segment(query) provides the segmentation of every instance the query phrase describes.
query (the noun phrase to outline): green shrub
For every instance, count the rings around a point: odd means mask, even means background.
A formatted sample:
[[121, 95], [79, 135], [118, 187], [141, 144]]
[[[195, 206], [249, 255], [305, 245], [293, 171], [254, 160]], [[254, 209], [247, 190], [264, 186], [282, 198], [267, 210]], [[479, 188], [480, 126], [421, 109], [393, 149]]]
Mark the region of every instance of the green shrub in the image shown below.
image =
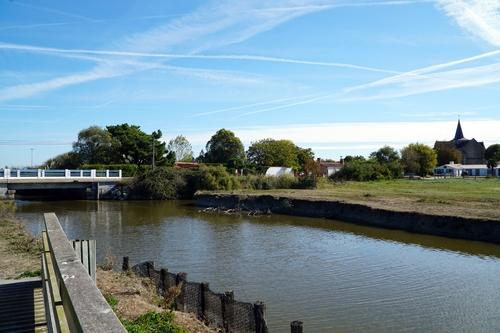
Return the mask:
[[229, 174], [225, 167], [220, 165], [216, 166], [211, 166], [201, 165], [197, 176], [198, 177], [197, 186], [198, 190], [206, 190], [210, 191], [225, 190], [234, 190], [240, 188], [240, 184], [238, 179], [236, 176]]
[[394, 178], [394, 174], [398, 170], [394, 171], [387, 165], [383, 165], [375, 161], [371, 160], [364, 161], [362, 160], [353, 160], [353, 161], [346, 163], [343, 168], [333, 175], [332, 174], [331, 179], [336, 180], [370, 181], [375, 180], [388, 180]]
[[123, 324], [127, 331], [131, 333], [185, 333], [185, 329], [173, 323], [174, 315], [172, 312], [161, 312], [161, 313], [150, 311], [135, 320], [126, 320], [122, 321]]
[[303, 177], [305, 178], [300, 178], [293, 188], [302, 189], [315, 189], [317, 186], [317, 179], [312, 177]]
[[279, 189], [284, 189], [297, 188], [300, 181], [292, 175], [285, 175], [277, 177], [266, 176], [262, 175], [247, 175], [249, 176], [238, 177], [240, 183], [240, 187], [244, 189], [258, 190]]
[[158, 167], [153, 170], [150, 169], [140, 173], [135, 177], [132, 183], [129, 187], [129, 194], [132, 199], [145, 199], [156, 200], [177, 199], [181, 199], [186, 185], [186, 181], [180, 172], [171, 168]]

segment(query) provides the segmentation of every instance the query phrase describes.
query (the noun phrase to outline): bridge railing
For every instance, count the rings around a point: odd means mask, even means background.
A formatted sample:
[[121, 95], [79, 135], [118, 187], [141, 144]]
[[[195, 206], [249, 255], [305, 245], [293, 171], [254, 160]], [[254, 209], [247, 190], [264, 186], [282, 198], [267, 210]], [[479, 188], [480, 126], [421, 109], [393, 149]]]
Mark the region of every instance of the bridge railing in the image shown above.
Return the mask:
[[80, 251], [80, 257], [76, 252], [62, 229], [57, 217], [54, 213], [46, 213], [44, 216], [46, 229], [43, 234], [42, 275], [48, 332], [113, 332], [122, 333], [126, 332], [119, 320], [98, 289], [88, 271], [82, 263], [82, 256], [86, 255]]
[[122, 170], [98, 170], [94, 169], [88, 170], [77, 169], [73, 170], [67, 169], [0, 169], [0, 178], [29, 179], [82, 179], [80, 178], [89, 179], [122, 179]]

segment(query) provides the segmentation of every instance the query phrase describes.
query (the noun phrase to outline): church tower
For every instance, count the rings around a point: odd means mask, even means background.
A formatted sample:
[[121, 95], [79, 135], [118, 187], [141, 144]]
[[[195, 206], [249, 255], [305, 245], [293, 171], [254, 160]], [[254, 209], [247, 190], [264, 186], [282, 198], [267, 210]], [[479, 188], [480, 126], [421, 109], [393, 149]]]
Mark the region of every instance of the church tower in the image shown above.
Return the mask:
[[462, 155], [462, 164], [470, 165], [473, 164], [483, 164], [484, 162], [485, 147], [483, 142], [479, 142], [474, 139], [466, 139], [463, 133], [460, 120], [459, 118], [457, 125], [454, 138], [449, 141], [436, 141], [434, 147], [437, 151], [438, 150], [443, 147], [453, 148], [459, 151]]
[[465, 139], [461, 126], [460, 120], [459, 118], [458, 122], [454, 139], [454, 141], [459, 141], [457, 140]]

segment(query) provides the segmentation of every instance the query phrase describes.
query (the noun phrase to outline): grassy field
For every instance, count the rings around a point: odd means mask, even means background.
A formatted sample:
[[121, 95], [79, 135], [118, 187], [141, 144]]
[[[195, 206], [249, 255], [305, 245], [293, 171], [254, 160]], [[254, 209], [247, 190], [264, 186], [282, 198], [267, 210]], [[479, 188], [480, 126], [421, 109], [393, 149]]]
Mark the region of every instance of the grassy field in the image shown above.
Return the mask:
[[321, 182], [316, 190], [280, 190], [240, 191], [235, 193], [256, 194], [267, 194], [307, 199], [314, 199], [333, 200], [364, 204], [374, 207], [402, 211], [413, 211], [432, 214], [445, 215], [492, 219], [500, 221], [500, 179], [424, 179], [420, 180], [407, 180], [360, 182], [345, 182], [341, 183]]

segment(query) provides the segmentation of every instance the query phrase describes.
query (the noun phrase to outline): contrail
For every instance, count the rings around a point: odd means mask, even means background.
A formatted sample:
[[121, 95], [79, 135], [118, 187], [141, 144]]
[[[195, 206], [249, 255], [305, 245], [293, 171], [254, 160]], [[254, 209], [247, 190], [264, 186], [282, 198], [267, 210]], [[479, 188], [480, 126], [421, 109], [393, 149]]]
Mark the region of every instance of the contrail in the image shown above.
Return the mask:
[[265, 56], [247, 55], [207, 55], [185, 54], [155, 53], [120, 51], [99, 50], [79, 49], [69, 49], [53, 48], [7, 43], [0, 43], [0, 49], [47, 53], [62, 54], [78, 54], [112, 56], [141, 57], [154, 58], [181, 59], [200, 59], [246, 61], [269, 62], [297, 64], [319, 66], [345, 68], [390, 74], [401, 74], [401, 72], [371, 67], [345, 63], [313, 61], [296, 59], [285, 58]]
[[89, 22], [99, 22], [99, 20], [91, 18], [81, 15], [79, 15], [67, 12], [46, 7], [42, 7], [29, 4], [17, 1], [13, 1], [9, 3], [11, 3], [20, 6], [33, 9], [47, 12], [51, 13], [68, 17], [80, 19]]
[[234, 118], [236, 118], [261, 113], [262, 113], [275, 110], [287, 108], [299, 105], [307, 104], [315, 102], [321, 100], [333, 97], [339, 94], [335, 93], [334, 94], [330, 94], [317, 96], [312, 98], [303, 100], [296, 102], [286, 104], [268, 108], [261, 109], [244, 113], [241, 114]]
[[315, 95], [307, 95], [305, 96], [293, 97], [276, 99], [268, 101], [261, 102], [244, 105], [240, 106], [221, 109], [205, 112], [198, 113], [193, 116], [202, 116], [209, 115], [226, 112], [239, 110], [252, 107], [257, 106], [272, 104], [304, 98], [310, 97]]
[[20, 25], [4, 26], [0, 26], [0, 31], [18, 29], [26, 29], [43, 27], [58, 26], [67, 25], [72, 23], [66, 22], [62, 22], [56, 23], [58, 22], [54, 23], [42, 23], [36, 24]]

